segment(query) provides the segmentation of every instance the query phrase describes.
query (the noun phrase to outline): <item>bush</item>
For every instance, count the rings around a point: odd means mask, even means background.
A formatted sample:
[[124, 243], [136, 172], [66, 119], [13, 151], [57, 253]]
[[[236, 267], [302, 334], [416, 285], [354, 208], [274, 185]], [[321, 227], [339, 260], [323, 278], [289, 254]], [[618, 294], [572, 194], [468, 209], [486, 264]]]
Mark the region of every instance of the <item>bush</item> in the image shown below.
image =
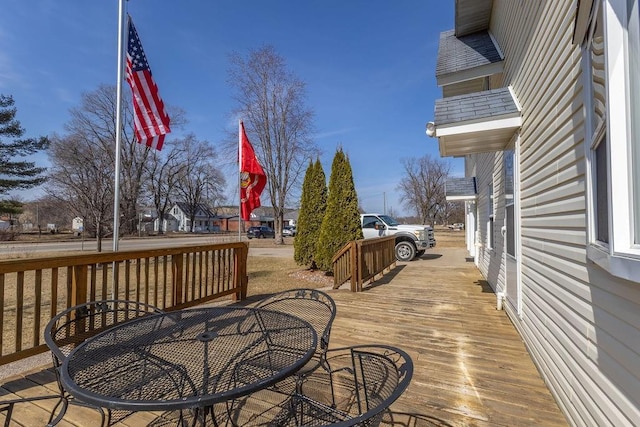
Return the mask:
[[316, 262], [321, 270], [328, 271], [332, 270], [332, 258], [346, 243], [363, 238], [358, 207], [358, 199], [353, 180], [352, 170], [348, 158], [340, 148], [334, 157], [329, 184], [327, 206], [322, 223], [315, 256]]

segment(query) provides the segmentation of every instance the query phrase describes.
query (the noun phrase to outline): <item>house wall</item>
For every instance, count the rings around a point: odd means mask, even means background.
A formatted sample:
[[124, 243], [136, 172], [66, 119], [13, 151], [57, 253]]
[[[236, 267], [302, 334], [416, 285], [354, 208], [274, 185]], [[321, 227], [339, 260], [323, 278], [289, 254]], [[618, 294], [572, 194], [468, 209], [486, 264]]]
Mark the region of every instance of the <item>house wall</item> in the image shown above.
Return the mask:
[[[491, 84], [511, 85], [522, 108], [523, 124], [520, 131], [520, 169], [522, 314], [517, 314], [515, 307], [507, 306], [507, 313], [522, 336], [534, 360], [571, 424], [583, 426], [640, 425], [640, 284], [616, 278], [587, 260], [585, 157], [583, 94], [580, 47], [572, 43], [576, 1], [528, 1], [494, 0], [490, 30], [505, 55], [504, 73], [491, 79]], [[502, 153], [480, 154], [474, 160], [478, 187], [478, 225], [480, 244], [477, 265], [495, 290], [504, 288], [504, 265], [503, 242], [500, 229], [504, 223], [503, 165]], [[495, 196], [494, 251], [486, 248], [488, 205], [488, 185], [493, 180]]]

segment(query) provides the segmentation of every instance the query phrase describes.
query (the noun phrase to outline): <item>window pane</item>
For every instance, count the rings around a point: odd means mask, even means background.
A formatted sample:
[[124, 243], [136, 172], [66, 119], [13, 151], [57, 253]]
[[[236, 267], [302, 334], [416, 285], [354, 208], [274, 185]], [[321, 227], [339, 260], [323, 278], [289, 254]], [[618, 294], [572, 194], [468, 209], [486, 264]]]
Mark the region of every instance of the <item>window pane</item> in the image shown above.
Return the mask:
[[506, 249], [508, 254], [514, 257], [516, 256], [515, 251], [515, 231], [514, 222], [515, 218], [514, 211], [514, 205], [513, 204], [506, 206], [506, 219], [507, 223], [506, 234]]
[[632, 163], [631, 168], [633, 175], [633, 179], [631, 183], [632, 188], [633, 200], [632, 208], [634, 235], [633, 243], [640, 246], [640, 106], [640, 80], [638, 77], [640, 74], [640, 14], [638, 4], [638, 0], [628, 0], [628, 15], [629, 59], [628, 83], [630, 88], [629, 93], [630, 98], [629, 102], [631, 130], [630, 141], [632, 153]]
[[488, 205], [489, 212], [489, 216], [493, 216], [494, 212], [494, 201], [493, 186], [491, 183], [489, 186], [489, 207]]
[[596, 20], [595, 27], [590, 46], [592, 89], [592, 106], [591, 133], [595, 134], [600, 125], [605, 122], [606, 112], [605, 73], [604, 38], [602, 27], [602, 16], [601, 12], [602, 8], [600, 6], [600, 11]]
[[504, 154], [505, 170], [505, 192], [506, 204], [513, 204], [514, 184], [514, 167], [513, 163], [514, 159], [514, 150], [505, 150]]
[[595, 197], [596, 201], [596, 237], [598, 241], [609, 243], [608, 226], [608, 170], [607, 147], [607, 139], [605, 134], [595, 150], [595, 155], [596, 193]]
[[515, 257], [515, 230], [514, 223], [515, 219], [514, 210], [514, 150], [507, 150], [504, 152], [505, 166], [505, 193], [506, 215], [506, 249], [508, 254]]

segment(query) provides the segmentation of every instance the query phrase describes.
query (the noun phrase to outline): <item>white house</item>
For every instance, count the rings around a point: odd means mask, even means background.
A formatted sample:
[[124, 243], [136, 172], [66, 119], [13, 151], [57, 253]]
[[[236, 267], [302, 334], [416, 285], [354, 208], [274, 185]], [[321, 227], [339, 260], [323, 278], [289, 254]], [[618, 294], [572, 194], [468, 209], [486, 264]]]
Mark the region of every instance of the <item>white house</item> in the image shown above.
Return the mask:
[[640, 426], [640, 25], [639, 0], [559, 0], [555, 1], [455, 0], [455, 28], [441, 35], [436, 76], [444, 97], [436, 102], [433, 122], [428, 125], [428, 133], [436, 138], [442, 156], [464, 156], [466, 177], [447, 182], [448, 198], [465, 201], [467, 212], [466, 236], [469, 252], [522, 337], [536, 364], [570, 424], [578, 426]]
[[[191, 231], [191, 221], [189, 213], [190, 209], [188, 204], [181, 202], [177, 202], [170, 210], [163, 220], [163, 229], [168, 232], [177, 231]], [[203, 232], [214, 231], [214, 223], [215, 214], [209, 210], [205, 205], [197, 205], [195, 213], [193, 232]], [[157, 217], [154, 222], [154, 231], [158, 231], [159, 220]]]

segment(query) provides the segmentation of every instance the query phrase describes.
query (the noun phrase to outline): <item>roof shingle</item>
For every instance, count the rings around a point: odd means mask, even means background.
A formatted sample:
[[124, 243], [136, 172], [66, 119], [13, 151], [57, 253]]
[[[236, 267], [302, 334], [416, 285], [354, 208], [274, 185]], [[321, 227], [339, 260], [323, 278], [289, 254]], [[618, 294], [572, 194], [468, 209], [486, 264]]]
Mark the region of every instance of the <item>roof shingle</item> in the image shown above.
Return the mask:
[[460, 37], [456, 37], [454, 30], [450, 30], [441, 33], [440, 38], [436, 69], [436, 76], [437, 78], [450, 74], [502, 61], [502, 58], [492, 39], [487, 31], [483, 31]]

